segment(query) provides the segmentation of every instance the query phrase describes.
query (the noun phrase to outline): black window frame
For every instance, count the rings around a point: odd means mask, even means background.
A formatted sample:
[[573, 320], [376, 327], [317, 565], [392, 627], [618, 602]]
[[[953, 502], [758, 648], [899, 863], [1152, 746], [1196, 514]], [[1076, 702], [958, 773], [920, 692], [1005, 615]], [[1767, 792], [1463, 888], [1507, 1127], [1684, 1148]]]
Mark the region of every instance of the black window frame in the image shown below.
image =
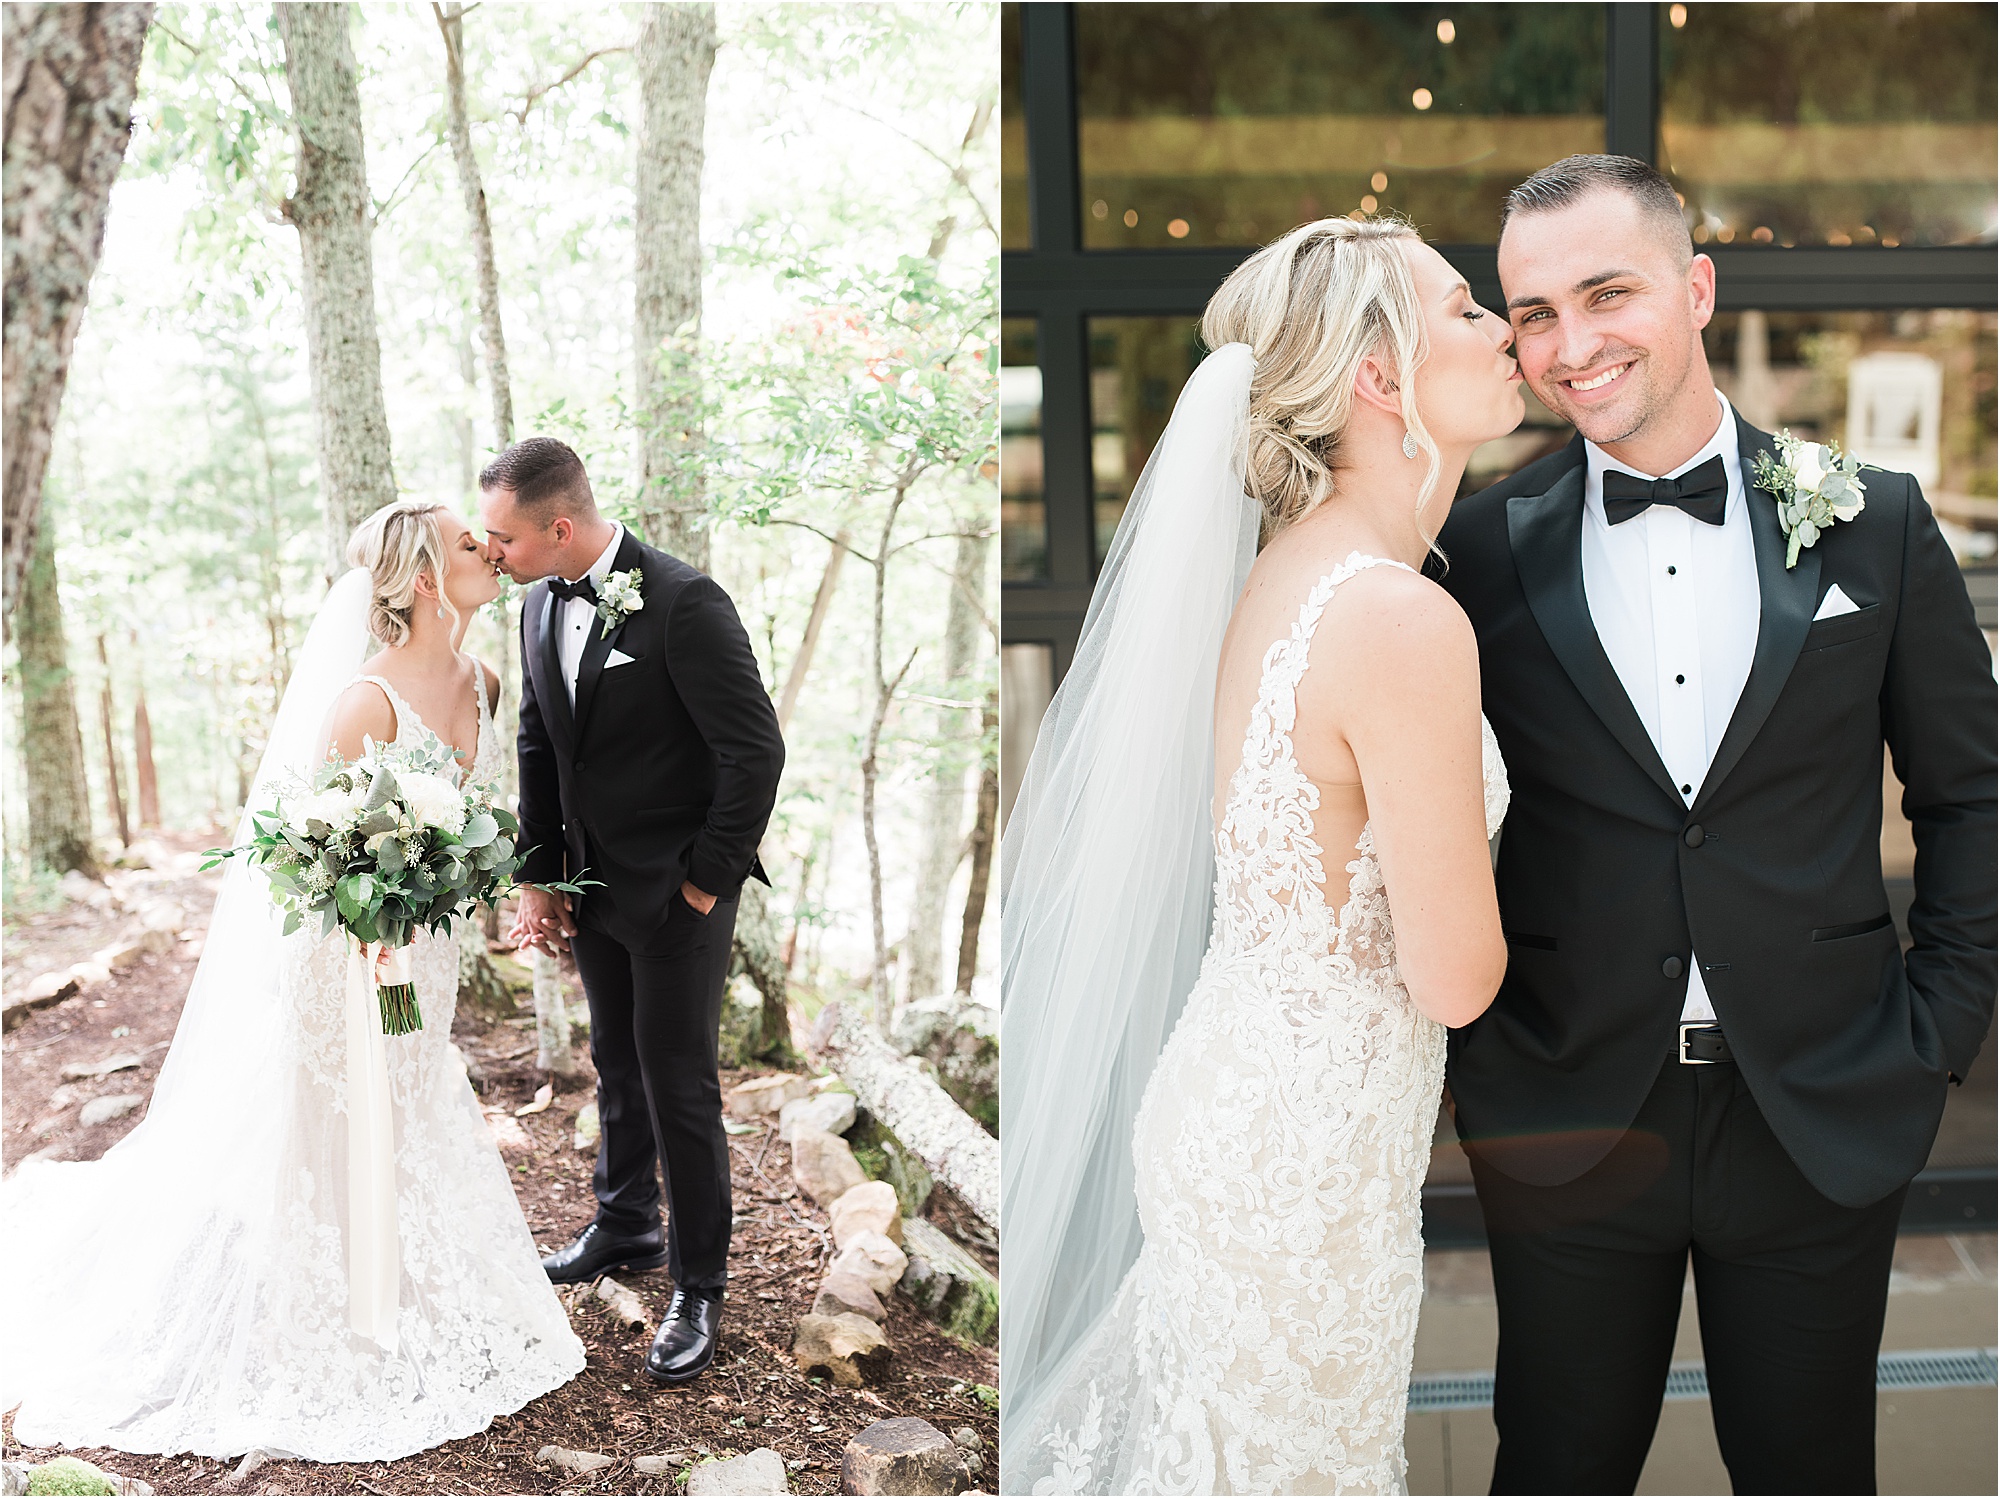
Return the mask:
[[[1054, 653], [1054, 680], [1059, 684], [1073, 657], [1096, 573], [1089, 395], [1089, 320], [1096, 315], [1198, 316], [1219, 283], [1250, 253], [1250, 248], [1087, 250], [1083, 247], [1074, 64], [1074, 4], [1028, 0], [1020, 6], [1021, 104], [1026, 136], [1030, 248], [1002, 251], [1002, 315], [1035, 318], [1042, 385], [1043, 497], [1047, 542], [1045, 578], [1003, 584], [1002, 643], [1047, 645]], [[2000, 308], [2000, 249], [1990, 245], [1938, 247], [1811, 246], [1790, 248], [1707, 245], [1718, 272], [1718, 310], [1798, 311]], [[1656, 161], [1660, 4], [1606, 4], [1605, 150]], [[1482, 302], [1497, 304], [1500, 294], [1493, 246], [1439, 245]]]

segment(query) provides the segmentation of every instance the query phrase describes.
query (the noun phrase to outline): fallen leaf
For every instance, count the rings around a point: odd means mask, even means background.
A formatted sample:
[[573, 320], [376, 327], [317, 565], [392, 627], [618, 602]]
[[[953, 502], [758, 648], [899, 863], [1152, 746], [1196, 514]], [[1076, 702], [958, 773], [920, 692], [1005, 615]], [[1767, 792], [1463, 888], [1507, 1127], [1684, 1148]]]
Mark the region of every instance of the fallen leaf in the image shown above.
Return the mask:
[[545, 1083], [535, 1094], [532, 1101], [515, 1110], [514, 1116], [518, 1118], [548, 1110], [551, 1105], [553, 1097], [553, 1083]]

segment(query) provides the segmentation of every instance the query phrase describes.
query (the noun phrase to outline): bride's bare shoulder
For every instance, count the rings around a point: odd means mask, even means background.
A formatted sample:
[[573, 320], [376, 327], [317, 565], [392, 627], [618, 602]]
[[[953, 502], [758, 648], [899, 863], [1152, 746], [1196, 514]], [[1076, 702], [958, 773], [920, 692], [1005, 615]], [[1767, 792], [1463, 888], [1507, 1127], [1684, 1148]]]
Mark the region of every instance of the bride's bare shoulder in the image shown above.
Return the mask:
[[[335, 701], [329, 717], [324, 751], [328, 755], [338, 753], [343, 760], [359, 760], [365, 749], [365, 741], [370, 739], [379, 744], [393, 742], [397, 733], [396, 711], [386, 692], [375, 682], [357, 678], [348, 684]], [[364, 674], [379, 661], [379, 657], [364, 666]]]
[[1478, 690], [1477, 642], [1470, 620], [1453, 597], [1433, 580], [1400, 567], [1376, 566], [1355, 574], [1331, 598], [1323, 633], [1338, 638], [1338, 649], [1320, 653], [1330, 675], [1366, 700], [1407, 702], [1465, 695], [1476, 701]]

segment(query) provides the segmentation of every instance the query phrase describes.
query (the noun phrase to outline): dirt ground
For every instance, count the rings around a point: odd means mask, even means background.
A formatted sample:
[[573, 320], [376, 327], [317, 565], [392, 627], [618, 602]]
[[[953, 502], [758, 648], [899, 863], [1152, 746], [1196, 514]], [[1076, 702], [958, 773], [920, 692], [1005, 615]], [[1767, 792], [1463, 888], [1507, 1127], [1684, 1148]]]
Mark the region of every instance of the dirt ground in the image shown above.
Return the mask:
[[[396, 1462], [358, 1465], [273, 1460], [237, 1489], [223, 1485], [232, 1463], [85, 1449], [74, 1454], [169, 1493], [352, 1494], [679, 1493], [692, 1464], [769, 1446], [788, 1461], [794, 1493], [836, 1493], [846, 1440], [876, 1419], [918, 1415], [948, 1433], [969, 1426], [982, 1440], [980, 1487], [995, 1480], [997, 1356], [991, 1347], [963, 1345], [926, 1320], [902, 1296], [891, 1297], [885, 1331], [896, 1351], [885, 1373], [864, 1389], [846, 1390], [800, 1376], [790, 1356], [794, 1323], [808, 1311], [832, 1246], [825, 1213], [792, 1185], [788, 1148], [768, 1129], [731, 1137], [736, 1224], [721, 1348], [714, 1368], [684, 1389], [656, 1387], [640, 1370], [654, 1328], [623, 1328], [588, 1294], [574, 1297], [571, 1321], [588, 1352], [588, 1367], [577, 1379], [476, 1435]], [[90, 1097], [150, 1092], [195, 966], [214, 880], [177, 858], [207, 843], [177, 838], [154, 854], [155, 870], [138, 878], [151, 895], [168, 894], [188, 907], [190, 937], [60, 1004], [32, 1014], [5, 1038], [0, 1147], [8, 1166], [32, 1153], [79, 1160], [97, 1158], [144, 1116], [144, 1108], [86, 1130], [77, 1115]], [[562, 1080], [548, 1110], [512, 1119], [547, 1077], [533, 1069], [532, 1021], [459, 1016], [453, 1037], [470, 1062], [488, 1115], [518, 1123], [521, 1132], [504, 1150], [529, 1227], [545, 1252], [566, 1242], [591, 1219], [590, 1154], [572, 1147], [576, 1113], [594, 1094], [587, 1054], [578, 1077]], [[8, 923], [4, 971], [6, 991], [108, 944], [125, 923], [119, 914], [72, 900], [62, 908]], [[534, 1463], [534, 1453], [551, 1444], [613, 1456], [614, 1465], [586, 1478]], [[664, 1270], [622, 1277], [658, 1322], [673, 1288]], [[63, 1082], [64, 1066], [136, 1054], [141, 1063], [98, 1079]], [[926, 1214], [964, 1239], [960, 1208], [940, 1189]], [[640, 1455], [673, 1455], [675, 1475], [644, 1476], [630, 1462]], [[12, 1440], [11, 1412], [1, 1430], [8, 1459], [37, 1461], [56, 1453], [24, 1450]], [[725, 1073], [724, 1088], [758, 1073]]]

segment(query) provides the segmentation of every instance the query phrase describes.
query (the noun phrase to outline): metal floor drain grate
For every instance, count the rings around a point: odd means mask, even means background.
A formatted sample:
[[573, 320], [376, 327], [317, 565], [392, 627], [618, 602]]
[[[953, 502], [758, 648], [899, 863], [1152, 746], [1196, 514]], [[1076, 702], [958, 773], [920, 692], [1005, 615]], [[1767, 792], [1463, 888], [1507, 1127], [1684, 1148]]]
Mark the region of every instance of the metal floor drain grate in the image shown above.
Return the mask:
[[[1878, 1358], [1877, 1388], [1883, 1390], [1916, 1390], [1933, 1388], [1991, 1386], [1996, 1384], [1996, 1349], [1990, 1347], [1887, 1352]], [[1491, 1407], [1494, 1375], [1489, 1371], [1419, 1375], [1412, 1380], [1408, 1409], [1413, 1414]], [[1664, 1400], [1676, 1401], [1708, 1398], [1708, 1387], [1703, 1363], [1675, 1363], [1669, 1371]]]

